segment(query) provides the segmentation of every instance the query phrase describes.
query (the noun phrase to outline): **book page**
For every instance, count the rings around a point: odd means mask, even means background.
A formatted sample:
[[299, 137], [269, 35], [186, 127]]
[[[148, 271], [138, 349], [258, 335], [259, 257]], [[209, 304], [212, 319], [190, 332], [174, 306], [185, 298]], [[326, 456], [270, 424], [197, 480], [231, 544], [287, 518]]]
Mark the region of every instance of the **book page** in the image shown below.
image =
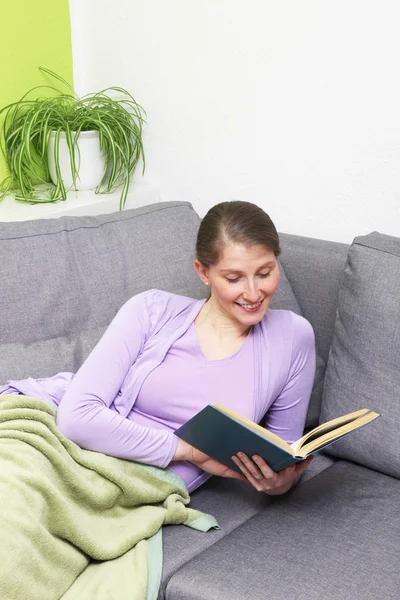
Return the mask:
[[331, 431], [336, 429], [341, 426], [353, 422], [361, 416], [369, 412], [369, 409], [363, 408], [363, 409], [335, 418], [318, 426], [303, 436], [298, 440], [292, 444], [292, 447], [295, 452], [299, 452], [306, 442], [308, 443]]
[[351, 422], [348, 422], [340, 427], [333, 429], [309, 442], [304, 444], [297, 452], [297, 456], [305, 457], [312, 452], [319, 449], [319, 448], [337, 440], [347, 434], [360, 428], [379, 417], [381, 415], [373, 411], [369, 411]]

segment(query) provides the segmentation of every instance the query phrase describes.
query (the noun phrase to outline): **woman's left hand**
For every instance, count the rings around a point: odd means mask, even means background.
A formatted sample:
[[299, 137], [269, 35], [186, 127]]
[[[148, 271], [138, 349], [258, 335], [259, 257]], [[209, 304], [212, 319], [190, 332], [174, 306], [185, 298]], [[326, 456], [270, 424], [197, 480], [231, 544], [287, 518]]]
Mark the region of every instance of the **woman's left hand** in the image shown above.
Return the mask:
[[271, 495], [278, 495], [286, 493], [292, 486], [296, 478], [300, 476], [313, 459], [313, 455], [306, 459], [279, 472], [273, 471], [261, 457], [254, 455], [251, 459], [243, 453], [239, 452], [237, 456], [233, 456], [232, 459], [256, 490]]

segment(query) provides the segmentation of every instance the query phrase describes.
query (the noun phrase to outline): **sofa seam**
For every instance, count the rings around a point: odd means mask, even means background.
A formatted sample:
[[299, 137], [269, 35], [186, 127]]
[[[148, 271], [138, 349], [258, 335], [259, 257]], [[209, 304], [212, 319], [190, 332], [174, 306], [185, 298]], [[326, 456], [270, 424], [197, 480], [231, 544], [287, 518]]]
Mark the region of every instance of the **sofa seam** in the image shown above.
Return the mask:
[[362, 247], [380, 252], [394, 256], [398, 258], [400, 258], [400, 254], [396, 254], [395, 252], [388, 250], [387, 250], [373, 246], [358, 242], [354, 242], [354, 246], [358, 246], [357, 245]]

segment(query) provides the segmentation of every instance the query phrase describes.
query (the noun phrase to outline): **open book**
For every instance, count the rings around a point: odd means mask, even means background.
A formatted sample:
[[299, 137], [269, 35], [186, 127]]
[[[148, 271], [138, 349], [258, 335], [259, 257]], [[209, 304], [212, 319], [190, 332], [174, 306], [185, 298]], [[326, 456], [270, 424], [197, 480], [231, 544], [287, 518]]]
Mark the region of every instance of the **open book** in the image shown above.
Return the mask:
[[331, 420], [318, 426], [290, 445], [278, 436], [220, 404], [208, 405], [175, 432], [177, 436], [206, 454], [235, 470], [241, 471], [230, 458], [241, 451], [251, 458], [254, 454], [261, 456], [273, 470], [277, 472], [304, 459], [310, 455], [319, 451], [335, 441], [375, 420], [381, 414], [367, 409], [362, 409]]

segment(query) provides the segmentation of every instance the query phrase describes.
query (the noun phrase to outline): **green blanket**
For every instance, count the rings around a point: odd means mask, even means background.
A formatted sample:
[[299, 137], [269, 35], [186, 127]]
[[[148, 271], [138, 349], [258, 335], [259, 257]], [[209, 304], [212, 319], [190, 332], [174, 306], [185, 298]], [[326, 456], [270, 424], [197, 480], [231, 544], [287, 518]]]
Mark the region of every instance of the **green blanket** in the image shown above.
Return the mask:
[[11, 394], [0, 396], [0, 598], [6, 600], [150, 600], [157, 597], [161, 574], [161, 527], [165, 524], [185, 524], [204, 531], [217, 526], [215, 519], [187, 507], [189, 496], [183, 481], [170, 470], [146, 466], [83, 449], [62, 436], [55, 424], [55, 414], [49, 404], [34, 398]]

